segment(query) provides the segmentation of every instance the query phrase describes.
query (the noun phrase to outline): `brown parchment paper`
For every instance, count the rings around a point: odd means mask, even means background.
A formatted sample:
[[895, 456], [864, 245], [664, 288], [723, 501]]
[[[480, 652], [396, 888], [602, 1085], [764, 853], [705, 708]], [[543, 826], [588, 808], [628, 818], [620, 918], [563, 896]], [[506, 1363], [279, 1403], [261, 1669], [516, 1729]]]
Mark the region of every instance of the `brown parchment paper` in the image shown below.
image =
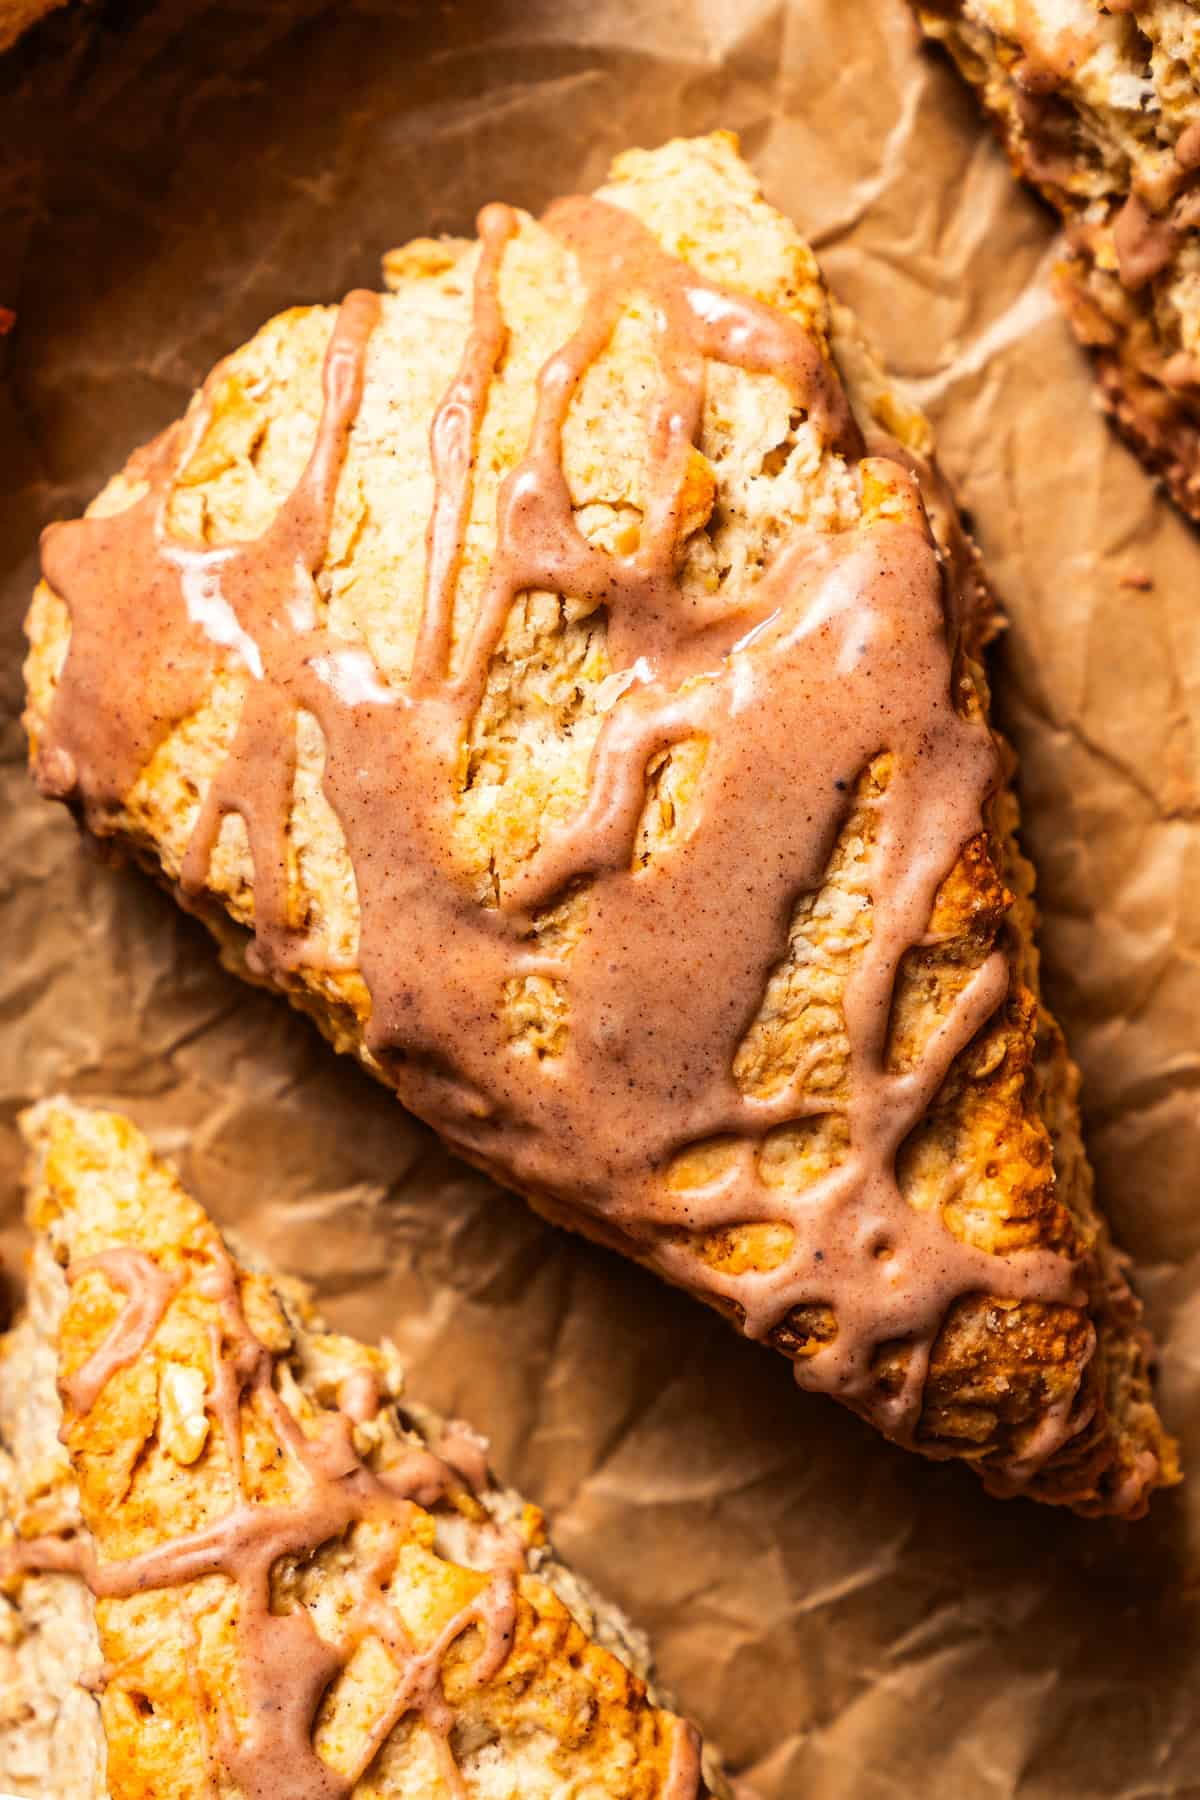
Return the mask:
[[[1200, 764], [1200, 547], [1094, 413], [1085, 367], [1048, 298], [1052, 221], [1015, 185], [948, 68], [918, 51], [903, 0], [424, 0], [177, 0], [77, 3], [0, 62], [0, 302], [18, 315], [0, 350], [0, 677], [5, 711], [0, 825], [0, 1215], [18, 1256], [16, 1110], [58, 1087], [130, 1111], [221, 1220], [315, 1283], [337, 1324], [397, 1338], [416, 1392], [485, 1426], [498, 1468], [549, 1509], [561, 1549], [647, 1626], [680, 1699], [767, 1799], [1200, 1796]], [[829, 275], [939, 422], [943, 458], [971, 511], [1012, 622], [997, 663], [1000, 712], [1020, 747], [1027, 840], [1040, 863], [1047, 981], [1085, 1071], [1087, 1120], [1102, 1193], [1164, 1344], [1162, 1406], [1182, 1438], [1194, 1481], [1135, 1526], [1099, 1525], [983, 1496], [965, 1471], [909, 1460], [830, 1404], [795, 1393], [787, 1367], [635, 1269], [550, 1229], [461, 1165], [283, 1006], [224, 977], [202, 933], [140, 878], [89, 859], [63, 812], [32, 797], [18, 728], [20, 632], [42, 522], [77, 511], [129, 450], [176, 414], [211, 363], [279, 307], [375, 283], [380, 252], [414, 233], [467, 230], [478, 205], [498, 195], [531, 207], [599, 179], [613, 151], [723, 124], [738, 129], [770, 191], [815, 240]]]

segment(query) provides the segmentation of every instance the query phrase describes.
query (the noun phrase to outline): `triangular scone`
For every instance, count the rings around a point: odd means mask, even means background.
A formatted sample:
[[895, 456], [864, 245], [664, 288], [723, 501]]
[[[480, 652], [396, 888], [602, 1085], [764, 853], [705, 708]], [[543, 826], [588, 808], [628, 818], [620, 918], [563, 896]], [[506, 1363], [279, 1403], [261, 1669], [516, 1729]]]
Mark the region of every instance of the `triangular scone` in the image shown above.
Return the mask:
[[391, 293], [283, 314], [215, 370], [184, 421], [135, 457], [83, 521], [51, 528], [29, 626], [28, 725], [38, 782], [172, 883], [220, 936], [232, 965], [283, 990], [460, 1150], [559, 1220], [645, 1261], [793, 1359], [800, 1384], [832, 1393], [912, 1448], [970, 1459], [993, 1489], [1132, 1516], [1176, 1466], [1149, 1397], [1147, 1339], [1093, 1200], [1076, 1121], [1074, 1069], [1038, 998], [1030, 872], [1014, 847], [1015, 810], [977, 659], [994, 613], [974, 555], [928, 461], [928, 426], [888, 389], [793, 227], [765, 203], [729, 136], [625, 154], [599, 197], [558, 203], [541, 223], [501, 205], [483, 210], [479, 243], [419, 241], [386, 260]]
[[718, 1772], [704, 1785], [695, 1732], [648, 1695], [645, 1645], [552, 1556], [538, 1511], [490, 1480], [483, 1440], [398, 1399], [395, 1357], [323, 1330], [302, 1288], [236, 1262], [211, 1223], [127, 1120], [51, 1100], [24, 1118], [34, 1155], [28, 1214], [36, 1235], [29, 1312], [4, 1341], [0, 1408], [7, 1592], [0, 1662], [0, 1790], [55, 1800], [177, 1800], [219, 1794], [246, 1800], [567, 1799], [674, 1800], [725, 1788]]

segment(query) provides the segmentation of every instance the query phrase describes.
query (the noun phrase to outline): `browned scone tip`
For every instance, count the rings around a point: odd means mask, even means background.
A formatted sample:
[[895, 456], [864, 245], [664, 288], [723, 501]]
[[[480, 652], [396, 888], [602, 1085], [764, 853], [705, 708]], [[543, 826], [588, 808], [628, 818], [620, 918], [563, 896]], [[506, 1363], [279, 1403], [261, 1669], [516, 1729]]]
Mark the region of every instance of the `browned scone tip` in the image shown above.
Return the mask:
[[1200, 13], [1180, 0], [914, 0], [924, 31], [944, 46], [978, 94], [1007, 150], [1015, 172], [1037, 188], [1064, 220], [1069, 254], [1055, 272], [1055, 290], [1077, 335], [1092, 354], [1102, 403], [1150, 469], [1160, 477], [1181, 509], [1200, 519], [1200, 96]]
[[51, 528], [29, 624], [27, 729], [38, 783], [157, 874], [209, 923], [232, 968], [279, 989], [461, 1151], [552, 1217], [642, 1260], [792, 1359], [799, 1384], [835, 1395], [909, 1448], [968, 1461], [992, 1489], [1132, 1518], [1179, 1470], [1150, 1398], [1150, 1345], [1094, 1198], [1079, 1134], [1074, 1067], [1039, 998], [1031, 871], [1019, 852], [1008, 755], [989, 730], [981, 652], [997, 608], [932, 456], [930, 425], [887, 380], [793, 226], [766, 203], [728, 133], [623, 155], [597, 197], [559, 202], [542, 222], [501, 205], [480, 214], [478, 240], [421, 240], [387, 257], [388, 294], [283, 313], [214, 371], [183, 421], [130, 461], [81, 521]]
[[42, 18], [66, 4], [68, 0], [0, 0], [0, 54], [12, 47], [20, 37]]
[[684, 1800], [728, 1791], [713, 1756], [703, 1777], [697, 1733], [652, 1696], [645, 1641], [555, 1558], [539, 1511], [490, 1476], [485, 1440], [406, 1399], [395, 1354], [326, 1331], [302, 1286], [235, 1258], [204, 1213], [126, 1119], [48, 1100], [23, 1119], [32, 1154], [27, 1213], [35, 1235], [28, 1308], [0, 1346], [0, 1790], [45, 1800], [151, 1800], [151, 1796], [371, 1800], [420, 1794], [432, 1800]]

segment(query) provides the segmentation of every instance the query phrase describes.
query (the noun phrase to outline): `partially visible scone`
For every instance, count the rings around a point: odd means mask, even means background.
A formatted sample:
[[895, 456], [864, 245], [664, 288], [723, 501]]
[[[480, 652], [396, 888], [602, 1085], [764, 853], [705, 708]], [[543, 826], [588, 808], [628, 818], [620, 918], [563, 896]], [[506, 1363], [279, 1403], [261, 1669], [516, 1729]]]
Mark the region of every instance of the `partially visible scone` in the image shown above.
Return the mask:
[[563, 1800], [572, 1795], [647, 1800], [726, 1790], [715, 1770], [704, 1786], [691, 1728], [655, 1703], [647, 1689], [647, 1649], [638, 1634], [554, 1559], [538, 1510], [490, 1479], [483, 1440], [401, 1399], [395, 1356], [324, 1331], [301, 1287], [235, 1261], [208, 1220], [127, 1120], [51, 1100], [25, 1116], [33, 1157], [28, 1216], [36, 1234], [28, 1310], [4, 1341], [0, 1373], [0, 1467], [5, 1597], [0, 1602], [0, 1791], [50, 1800], [142, 1800], [210, 1795], [372, 1800], [419, 1794], [431, 1800]]
[[[63, 1800], [106, 1800], [104, 1744], [97, 1697], [89, 1682], [103, 1666], [91, 1597], [77, 1574], [44, 1567], [26, 1571], [17, 1585], [10, 1572], [0, 1595], [0, 1791]], [[27, 1303], [20, 1318], [0, 1342], [0, 1515], [4, 1539], [74, 1538], [82, 1531], [78, 1494], [67, 1450], [57, 1436], [62, 1413], [56, 1389], [56, 1341], [66, 1286], [45, 1242], [34, 1249]]]
[[1103, 404], [1182, 509], [1200, 519], [1200, 27], [1200, 12], [1183, 0], [915, 0], [927, 35], [944, 44], [979, 95], [1006, 147], [1015, 171], [1035, 186], [1063, 217], [1070, 253], [1056, 272], [1056, 291], [1078, 336], [1092, 354]]

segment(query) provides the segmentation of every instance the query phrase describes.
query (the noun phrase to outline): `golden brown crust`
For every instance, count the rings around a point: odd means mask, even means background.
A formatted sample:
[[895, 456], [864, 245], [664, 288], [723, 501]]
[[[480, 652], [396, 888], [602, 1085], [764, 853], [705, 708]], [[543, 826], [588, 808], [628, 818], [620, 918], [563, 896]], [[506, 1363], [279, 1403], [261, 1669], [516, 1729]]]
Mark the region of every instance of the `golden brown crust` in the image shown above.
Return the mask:
[[0, 0], [0, 52], [7, 50], [16, 42], [18, 38], [42, 18], [68, 2], [65, 0]]
[[[958, 1302], [936, 1343], [918, 1438], [931, 1455], [963, 1455], [1000, 1491], [1056, 1414], [1068, 1419], [1070, 1443], [1030, 1477], [1028, 1492], [1088, 1511], [1142, 1512], [1153, 1485], [1176, 1478], [1175, 1454], [1150, 1403], [1147, 1347], [1095, 1208], [1078, 1138], [1072, 1065], [1038, 1003], [1030, 875], [1015, 846], [1016, 805], [1006, 789], [942, 886], [930, 926], [937, 941], [907, 953], [896, 989], [888, 1067], [904, 1070], [996, 947], [1014, 971], [1008, 999], [963, 1053], [898, 1162], [904, 1197], [980, 1251], [1089, 1253], [1089, 1317], [1073, 1307], [971, 1296]], [[457, 364], [468, 319], [472, 247], [423, 245], [388, 260], [393, 287], [368, 360], [362, 413], [350, 441], [322, 588], [340, 632], [363, 641], [388, 676], [406, 673], [421, 603], [429, 419]], [[958, 596], [962, 705], [986, 707], [986, 679], [978, 659], [996, 607], [930, 458], [930, 427], [885, 380], [849, 318], [827, 300], [808, 246], [762, 199], [729, 138], [719, 135], [620, 158], [606, 194], [702, 271], [787, 312], [835, 353], [859, 422], [912, 460]], [[544, 820], [569, 815], [585, 792], [608, 670], [603, 624], [591, 603], [532, 593], [513, 609], [466, 752], [457, 846], [484, 896], [537, 845]], [[684, 592], [709, 597], [736, 571], [758, 568], [790, 529], [837, 532], [872, 511], [886, 518], [896, 496], [871, 490], [813, 420], [790, 417], [787, 391], [774, 379], [713, 363], [693, 469], [694, 505], [680, 509]], [[871, 932], [865, 872], [876, 799], [890, 779], [886, 754], [866, 768], [820, 889], [796, 905], [785, 958], [771, 974], [732, 1071], [742, 1091], [769, 1096], [808, 1059], [808, 1095], [828, 1094], [831, 1111], [767, 1133], [760, 1158], [762, 1181], [803, 1186], [846, 1154], [835, 1111], [848, 1080], [841, 994]], [[254, 536], [295, 483], [314, 436], [329, 312], [301, 308], [272, 322], [226, 365], [204, 430], [172, 499], [172, 528], [203, 543]], [[358, 969], [335, 970], [330, 957], [354, 958], [358, 926], [352, 869], [320, 782], [321, 736], [302, 713], [290, 834], [292, 906], [321, 953], [272, 979], [340, 1047], [389, 1080], [364, 1041], [370, 999]], [[524, 217], [506, 258], [500, 292], [512, 335], [502, 377], [489, 399], [454, 619], [456, 640], [469, 624], [493, 549], [496, 489], [525, 441], [537, 368], [561, 340], [561, 297], [575, 278], [554, 237]], [[639, 504], [649, 350], [634, 320], [590, 370], [565, 428], [565, 465], [578, 520], [598, 544], [615, 548]], [[202, 793], [236, 721], [242, 686], [226, 673], [200, 712], [167, 735], [110, 827], [139, 860], [175, 886]], [[254, 918], [253, 870], [239, 818], [227, 818], [198, 908], [241, 974]], [[31, 612], [27, 723], [35, 755], [70, 638], [67, 610], [43, 583]], [[773, 1268], [787, 1252], [786, 1225], [748, 1224], [709, 1233], [663, 1230], [712, 1272]], [[675, 755], [653, 774], [644, 826], [652, 847], [685, 826], [697, 768]], [[571, 1025], [556, 993], [533, 982], [505, 995], [512, 1033], [542, 1056]], [[828, 1307], [796, 1310], [772, 1335], [784, 1354], [803, 1360], [837, 1337]], [[542, 1191], [531, 1198], [544, 1213], [638, 1256], [646, 1251], [619, 1228]], [[670, 1171], [679, 1194], [709, 1177], [727, 1148], [720, 1140], [691, 1145]], [[538, 929], [570, 939], [584, 916], [571, 896]], [[883, 1393], [902, 1381], [908, 1350], [886, 1346], [877, 1371]], [[96, 504], [117, 511], [137, 493], [137, 461]]]
[[[75, 1271], [58, 1330], [59, 1380], [65, 1394], [108, 1341], [128, 1301], [103, 1268], [84, 1259], [133, 1247], [174, 1284], [162, 1321], [131, 1361], [115, 1367], [86, 1412], [66, 1401], [64, 1432], [100, 1571], [214, 1526], [237, 1505], [238, 1478], [221, 1424], [216, 1354], [228, 1326], [209, 1276], [222, 1251], [215, 1229], [131, 1124], [118, 1117], [49, 1101], [26, 1118], [33, 1154], [29, 1220], [59, 1266]], [[387, 1594], [419, 1651], [487, 1588], [497, 1548], [520, 1566], [511, 1646], [494, 1675], [476, 1684], [472, 1667], [482, 1626], [468, 1626], [445, 1650], [441, 1688], [455, 1718], [449, 1741], [469, 1800], [583, 1793], [643, 1800], [665, 1793], [677, 1721], [652, 1704], [640, 1674], [586, 1633], [555, 1588], [563, 1589], [592, 1624], [586, 1593], [552, 1562], [538, 1511], [471, 1475], [405, 1517]], [[107, 1748], [107, 1791], [113, 1800], [208, 1794], [223, 1730], [249, 1733], [237, 1622], [247, 1598], [234, 1579], [210, 1575], [97, 1600], [96, 1613], [108, 1675], [101, 1704]], [[302, 1288], [239, 1266], [236, 1279], [246, 1320], [274, 1358], [273, 1388], [310, 1440], [336, 1420], [347, 1380], [367, 1377], [386, 1397], [379, 1412], [356, 1423], [353, 1442], [366, 1467], [385, 1475], [426, 1449], [394, 1402], [398, 1374], [389, 1355], [323, 1331]], [[357, 1592], [379, 1561], [382, 1522], [370, 1516], [307, 1555], [278, 1560], [271, 1582], [276, 1610], [305, 1608], [320, 1632], [335, 1637]], [[331, 1684], [315, 1720], [316, 1749], [333, 1770], [354, 1772], [368, 1728], [392, 1697], [397, 1671], [369, 1637]], [[244, 1505], [287, 1510], [302, 1499], [306, 1478], [281, 1441], [260, 1393], [246, 1393], [240, 1403]], [[420, 1713], [403, 1717], [352, 1790], [355, 1796], [453, 1792]], [[609, 1617], [604, 1635], [619, 1642], [620, 1622]]]

